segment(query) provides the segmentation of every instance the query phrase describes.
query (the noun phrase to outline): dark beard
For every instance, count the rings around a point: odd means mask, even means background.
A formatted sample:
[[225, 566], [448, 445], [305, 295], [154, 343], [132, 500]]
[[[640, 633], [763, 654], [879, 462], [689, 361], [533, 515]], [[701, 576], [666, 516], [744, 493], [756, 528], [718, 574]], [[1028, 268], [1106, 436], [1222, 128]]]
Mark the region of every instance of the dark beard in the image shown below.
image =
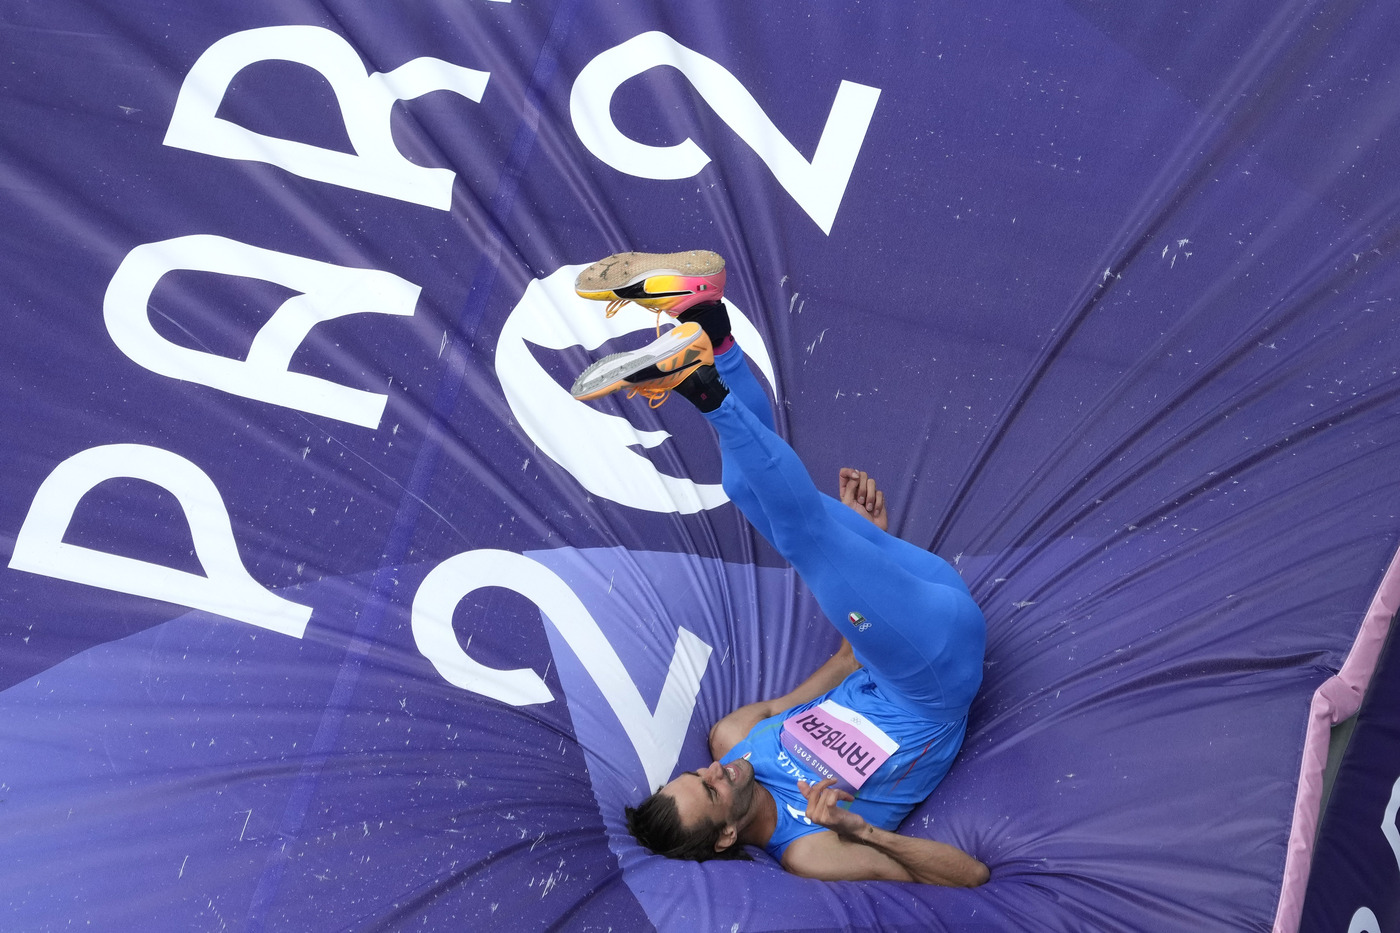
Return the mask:
[[746, 784], [741, 787], [735, 785], [729, 817], [730, 822], [739, 822], [752, 808], [757, 781], [751, 773]]

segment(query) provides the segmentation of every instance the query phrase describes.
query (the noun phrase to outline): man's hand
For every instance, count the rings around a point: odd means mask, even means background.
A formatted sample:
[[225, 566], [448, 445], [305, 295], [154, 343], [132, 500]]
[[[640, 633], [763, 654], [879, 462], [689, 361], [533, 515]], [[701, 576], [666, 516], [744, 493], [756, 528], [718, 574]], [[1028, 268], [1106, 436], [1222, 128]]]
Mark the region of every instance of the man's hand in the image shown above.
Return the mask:
[[959, 849], [934, 840], [899, 835], [873, 826], [857, 814], [838, 806], [839, 802], [852, 800], [851, 795], [833, 787], [835, 779], [827, 779], [813, 786], [799, 780], [798, 788], [807, 800], [806, 818], [830, 831], [811, 834], [793, 841], [784, 854], [782, 862], [784, 868], [800, 876], [825, 880], [893, 880], [948, 886], [976, 887], [990, 879], [986, 865]]
[[852, 795], [833, 786], [837, 778], [828, 778], [814, 786], [799, 778], [797, 784], [799, 791], [807, 800], [806, 817], [813, 823], [835, 832], [845, 840], [858, 841], [860, 834], [868, 824], [860, 815], [839, 806], [839, 802], [849, 802], [855, 800]]
[[870, 521], [882, 530], [888, 531], [888, 519], [883, 492], [878, 489], [874, 480], [863, 471], [852, 468], [841, 468], [839, 475], [840, 501]]

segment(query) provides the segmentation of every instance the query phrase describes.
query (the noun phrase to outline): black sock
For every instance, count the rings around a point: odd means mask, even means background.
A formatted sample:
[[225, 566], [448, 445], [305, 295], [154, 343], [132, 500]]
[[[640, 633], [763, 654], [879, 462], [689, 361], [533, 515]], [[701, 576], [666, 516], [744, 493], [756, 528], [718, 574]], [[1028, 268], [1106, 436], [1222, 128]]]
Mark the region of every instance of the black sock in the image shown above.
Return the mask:
[[728, 394], [727, 387], [713, 365], [701, 365], [672, 390], [686, 398], [703, 413], [709, 413], [718, 408]]
[[731, 332], [731, 328], [726, 306], [722, 300], [693, 306], [677, 316], [677, 320], [683, 323], [693, 321], [699, 323], [709, 339], [712, 346], [717, 348]]

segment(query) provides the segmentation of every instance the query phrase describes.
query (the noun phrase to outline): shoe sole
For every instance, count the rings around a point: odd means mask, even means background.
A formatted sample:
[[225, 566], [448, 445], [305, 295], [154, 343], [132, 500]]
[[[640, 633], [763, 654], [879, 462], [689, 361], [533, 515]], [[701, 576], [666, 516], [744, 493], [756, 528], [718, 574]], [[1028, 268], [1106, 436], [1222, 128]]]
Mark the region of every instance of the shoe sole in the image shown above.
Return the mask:
[[616, 254], [594, 263], [582, 271], [576, 279], [576, 290], [585, 297], [612, 297], [604, 294], [637, 283], [656, 275], [670, 275], [688, 277], [703, 277], [717, 274], [725, 270], [724, 258], [717, 253], [705, 249], [670, 253], [627, 252]]
[[[671, 329], [660, 338], [642, 349], [613, 354], [595, 362], [582, 372], [571, 389], [571, 396], [580, 401], [596, 399], [624, 389], [643, 388], [671, 389], [700, 366], [713, 361], [713, 354], [703, 331], [697, 323], [690, 322]], [[633, 381], [629, 378], [651, 366], [662, 372], [662, 376]]]

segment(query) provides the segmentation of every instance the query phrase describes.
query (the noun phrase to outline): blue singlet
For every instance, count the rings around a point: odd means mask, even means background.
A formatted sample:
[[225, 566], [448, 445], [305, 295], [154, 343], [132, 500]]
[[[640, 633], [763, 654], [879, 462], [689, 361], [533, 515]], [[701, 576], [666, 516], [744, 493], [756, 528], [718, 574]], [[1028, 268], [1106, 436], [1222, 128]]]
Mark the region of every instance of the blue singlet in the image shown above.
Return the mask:
[[773, 795], [777, 808], [777, 827], [764, 849], [780, 862], [788, 845], [799, 837], [823, 830], [805, 818], [806, 801], [797, 788], [798, 777], [815, 785], [823, 776], [787, 752], [779, 738], [784, 722], [827, 700], [862, 714], [900, 746], [855, 793], [856, 800], [848, 806], [878, 828], [894, 831], [912, 808], [927, 798], [947, 772], [962, 741], [966, 725], [966, 717], [949, 722], [936, 722], [912, 713], [890, 700], [878, 681], [878, 676], [864, 667], [848, 676], [841, 684], [823, 696], [758, 723], [722, 760], [724, 764], [747, 756], [756, 778]]

